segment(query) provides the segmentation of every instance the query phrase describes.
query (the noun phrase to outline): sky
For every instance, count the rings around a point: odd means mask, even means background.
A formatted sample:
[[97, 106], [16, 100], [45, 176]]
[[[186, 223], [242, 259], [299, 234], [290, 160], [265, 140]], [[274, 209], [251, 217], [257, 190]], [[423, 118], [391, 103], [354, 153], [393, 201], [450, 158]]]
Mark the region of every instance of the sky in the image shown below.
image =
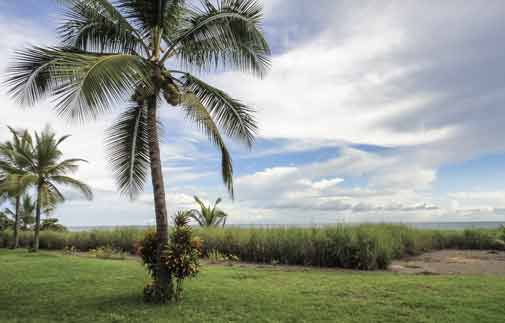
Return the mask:
[[[232, 71], [203, 75], [206, 80], [256, 109], [260, 132], [252, 151], [233, 141], [227, 140], [234, 160], [236, 199], [232, 201], [223, 186], [220, 175], [220, 155], [196, 128], [168, 107], [161, 107], [161, 118], [165, 126], [161, 150], [169, 212], [196, 207], [192, 195], [197, 195], [209, 203], [222, 196], [221, 208], [229, 214], [228, 224], [301, 224], [351, 222], [406, 222], [505, 221], [505, 20], [505, 3], [501, 1], [401, 1], [263, 0], [264, 10], [263, 28], [272, 48], [272, 68], [263, 79]], [[150, 182], [136, 201], [130, 201], [118, 193], [106, 160], [104, 132], [120, 111], [121, 107], [93, 122], [81, 124], [58, 118], [49, 100], [31, 108], [20, 108], [0, 87], [0, 142], [10, 138], [6, 126], [39, 130], [49, 123], [58, 134], [72, 134], [63, 147], [66, 157], [79, 157], [89, 160], [75, 175], [92, 186], [96, 198], [90, 203], [69, 190], [67, 201], [58, 208], [56, 215], [64, 225], [75, 226], [152, 224], [154, 217]], [[53, 0], [0, 0], [0, 71], [5, 71], [13, 51], [31, 45], [57, 45], [56, 28], [62, 17]]]

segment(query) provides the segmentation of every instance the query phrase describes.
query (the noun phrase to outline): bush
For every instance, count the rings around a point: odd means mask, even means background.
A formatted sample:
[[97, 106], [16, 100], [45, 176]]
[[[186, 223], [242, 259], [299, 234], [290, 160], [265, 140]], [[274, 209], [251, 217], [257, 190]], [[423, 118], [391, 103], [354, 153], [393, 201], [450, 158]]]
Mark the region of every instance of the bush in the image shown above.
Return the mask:
[[65, 255], [69, 256], [73, 256], [77, 255], [77, 249], [73, 246], [66, 246], [63, 250], [62, 254]]
[[[156, 232], [151, 231], [146, 233], [144, 238], [141, 242], [139, 248], [139, 253], [154, 282], [149, 284], [144, 288], [144, 300], [151, 303], [163, 303], [172, 300], [178, 301], [182, 295], [183, 287], [183, 281], [187, 278], [196, 276], [199, 271], [199, 267], [200, 249], [202, 244], [200, 239], [193, 237], [192, 229], [189, 224], [188, 212], [180, 212], [176, 214], [174, 221], [174, 227], [170, 235], [168, 245], [164, 247], [159, 258], [158, 246], [160, 245]], [[168, 279], [167, 284], [160, 282], [161, 275], [166, 275]]]
[[101, 259], [116, 259], [123, 260], [127, 257], [123, 251], [114, 249], [110, 246], [103, 246], [95, 249], [91, 249], [89, 252], [90, 256]]
[[233, 262], [240, 261], [238, 257], [234, 255], [230, 255], [224, 254], [220, 252], [217, 250], [211, 250], [210, 252], [209, 250], [208, 258], [209, 262], [213, 264], [225, 262]]

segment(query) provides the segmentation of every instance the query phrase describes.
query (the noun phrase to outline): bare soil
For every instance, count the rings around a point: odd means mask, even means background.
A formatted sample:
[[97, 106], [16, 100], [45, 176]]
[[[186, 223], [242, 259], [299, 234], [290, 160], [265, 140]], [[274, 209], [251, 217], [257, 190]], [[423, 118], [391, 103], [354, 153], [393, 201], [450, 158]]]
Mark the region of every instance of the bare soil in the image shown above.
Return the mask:
[[394, 272], [425, 275], [452, 274], [479, 275], [484, 274], [490, 274], [505, 275], [505, 252], [501, 251], [473, 250], [443, 250], [426, 253], [419, 256], [407, 258], [393, 262], [389, 269]]

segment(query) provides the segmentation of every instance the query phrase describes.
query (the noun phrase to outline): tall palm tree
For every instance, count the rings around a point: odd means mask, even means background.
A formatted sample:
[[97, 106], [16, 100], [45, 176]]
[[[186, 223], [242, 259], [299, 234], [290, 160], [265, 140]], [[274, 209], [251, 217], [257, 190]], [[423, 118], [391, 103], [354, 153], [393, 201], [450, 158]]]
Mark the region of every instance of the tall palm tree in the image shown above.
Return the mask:
[[196, 221], [201, 227], [216, 227], [220, 225], [224, 226], [226, 222], [228, 215], [223, 211], [216, 206], [222, 201], [219, 197], [216, 201], [213, 207], [212, 205], [207, 206], [196, 196], [194, 196], [195, 201], [199, 204], [201, 210], [194, 209], [190, 210], [188, 216], [192, 219]]
[[29, 153], [32, 148], [32, 139], [28, 131], [16, 131], [9, 127], [12, 137], [11, 141], [0, 144], [0, 196], [3, 191], [4, 198], [9, 197], [14, 200], [15, 210], [12, 214], [14, 221], [14, 240], [13, 249], [17, 248], [19, 245], [19, 235], [18, 235], [20, 220], [20, 207], [21, 197], [25, 189], [19, 181], [9, 181], [9, 185], [7, 187], [7, 181], [10, 176], [16, 176], [24, 174], [28, 164], [23, 156], [23, 154]]
[[[108, 131], [108, 149], [119, 189], [133, 198], [142, 190], [150, 168], [154, 199], [159, 256], [168, 239], [166, 202], [158, 136], [158, 109], [164, 102], [183, 113], [203, 130], [220, 151], [222, 156], [221, 166], [224, 183], [233, 196], [232, 165], [231, 158], [219, 129], [251, 147], [257, 127], [253, 115], [253, 110], [224, 92], [208, 84], [189, 72], [208, 72], [232, 68], [262, 76], [269, 67], [270, 50], [261, 29], [262, 7], [256, 0], [218, 0], [215, 4], [208, 0], [200, 0], [196, 6], [181, 0], [60, 0], [67, 8], [64, 22], [59, 29], [62, 42], [60, 47], [33, 47], [17, 53], [9, 78], [10, 93], [22, 103], [32, 105], [45, 96], [56, 97], [56, 109], [60, 115], [80, 120], [93, 119], [121, 104], [126, 108]], [[158, 286], [168, 286], [168, 273], [160, 271]]]
[[19, 182], [23, 188], [34, 187], [36, 192], [35, 217], [35, 226], [33, 250], [36, 252], [39, 248], [39, 240], [41, 212], [46, 205], [51, 201], [65, 201], [64, 196], [60, 190], [59, 186], [64, 186], [73, 188], [82, 193], [86, 198], [91, 200], [93, 196], [91, 189], [84, 183], [66, 174], [75, 172], [78, 168], [78, 163], [86, 160], [80, 159], [68, 159], [62, 160], [63, 154], [59, 147], [60, 144], [70, 136], [64, 136], [58, 139], [55, 134], [48, 126], [41, 134], [35, 132], [35, 139], [32, 152], [24, 152], [20, 155], [24, 158], [28, 165], [25, 170], [24, 174], [16, 176], [11, 176], [8, 182]]

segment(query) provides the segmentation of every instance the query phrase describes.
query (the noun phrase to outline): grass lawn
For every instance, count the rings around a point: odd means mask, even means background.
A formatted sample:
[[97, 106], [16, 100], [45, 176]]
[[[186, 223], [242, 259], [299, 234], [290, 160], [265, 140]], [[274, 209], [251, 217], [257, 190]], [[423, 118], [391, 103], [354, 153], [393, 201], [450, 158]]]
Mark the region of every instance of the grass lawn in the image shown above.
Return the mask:
[[286, 271], [270, 268], [245, 268], [218, 266], [206, 266], [199, 277], [186, 283], [184, 298], [181, 303], [159, 306], [143, 304], [141, 294], [147, 278], [145, 271], [138, 262], [130, 260], [104, 260], [67, 256], [51, 253], [30, 254], [23, 250], [17, 251], [0, 250], [0, 322], [285, 322], [482, 322], [496, 323], [505, 321], [505, 276], [418, 276], [376, 272], [361, 273], [311, 270], [303, 271]]

